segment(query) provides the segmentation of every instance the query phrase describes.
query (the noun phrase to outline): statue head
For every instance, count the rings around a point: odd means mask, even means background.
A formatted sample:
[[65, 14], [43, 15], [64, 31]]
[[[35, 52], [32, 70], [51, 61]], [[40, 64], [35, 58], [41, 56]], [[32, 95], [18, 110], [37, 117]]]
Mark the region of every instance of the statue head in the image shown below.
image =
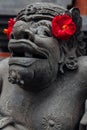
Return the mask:
[[[56, 79], [59, 71], [63, 73], [64, 67], [65, 65], [68, 69], [73, 70], [78, 68], [78, 66], [77, 57], [84, 53], [83, 50], [83, 46], [81, 28], [81, 19], [80, 15], [79, 10], [75, 8], [69, 11], [57, 5], [49, 3], [34, 3], [34, 4], [26, 6], [24, 9], [19, 12], [16, 18], [16, 23], [14, 24], [12, 32], [10, 36], [9, 45], [9, 49], [12, 54], [12, 56], [9, 60], [9, 81], [12, 83], [17, 84], [24, 88], [25, 89], [30, 90], [37, 90], [46, 87]], [[52, 32], [52, 19], [57, 15], [62, 15], [64, 14], [69, 15], [72, 19], [76, 26], [76, 31], [72, 36], [67, 39], [63, 40], [54, 36]]]

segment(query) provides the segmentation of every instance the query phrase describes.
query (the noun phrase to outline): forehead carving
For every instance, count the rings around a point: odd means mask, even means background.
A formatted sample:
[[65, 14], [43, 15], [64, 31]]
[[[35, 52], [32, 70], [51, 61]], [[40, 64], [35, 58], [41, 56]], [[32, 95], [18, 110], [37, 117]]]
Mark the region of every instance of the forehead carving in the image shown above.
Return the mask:
[[43, 19], [51, 20], [54, 16], [60, 14], [64, 12], [69, 12], [67, 10], [57, 5], [50, 3], [34, 3], [34, 4], [26, 6], [24, 9], [19, 12], [17, 17], [16, 20], [22, 20], [27, 22], [27, 21]]

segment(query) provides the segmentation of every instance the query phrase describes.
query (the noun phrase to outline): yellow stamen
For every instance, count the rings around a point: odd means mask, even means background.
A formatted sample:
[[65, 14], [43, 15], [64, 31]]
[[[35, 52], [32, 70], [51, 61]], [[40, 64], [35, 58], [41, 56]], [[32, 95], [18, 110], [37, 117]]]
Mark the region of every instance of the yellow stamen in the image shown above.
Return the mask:
[[68, 28], [68, 26], [67, 25], [63, 25], [62, 28], [64, 30]]

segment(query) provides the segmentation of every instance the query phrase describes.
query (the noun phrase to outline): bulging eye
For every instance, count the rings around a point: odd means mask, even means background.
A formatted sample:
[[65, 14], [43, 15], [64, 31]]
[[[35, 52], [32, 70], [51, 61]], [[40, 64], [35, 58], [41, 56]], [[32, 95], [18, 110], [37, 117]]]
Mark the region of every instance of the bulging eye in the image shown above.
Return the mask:
[[38, 28], [36, 28], [36, 34], [40, 36], [51, 37], [52, 35], [51, 31], [48, 27], [44, 26], [38, 26]]
[[46, 29], [45, 31], [44, 29], [44, 34], [49, 37], [53, 36], [52, 35], [51, 30], [50, 29]]

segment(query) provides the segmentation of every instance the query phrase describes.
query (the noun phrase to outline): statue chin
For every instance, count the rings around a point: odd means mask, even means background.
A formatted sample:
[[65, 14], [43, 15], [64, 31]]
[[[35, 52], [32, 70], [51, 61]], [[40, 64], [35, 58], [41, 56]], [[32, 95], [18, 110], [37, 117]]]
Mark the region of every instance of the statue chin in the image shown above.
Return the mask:
[[43, 65], [42, 67], [43, 61], [39, 61], [30, 66], [24, 67], [25, 66], [16, 65], [12, 64], [14, 65], [9, 65], [9, 75], [8, 79], [10, 83], [19, 85], [22, 88], [26, 90], [36, 90], [34, 91], [41, 89], [42, 89], [48, 86], [48, 84], [49, 84], [56, 78], [57, 70], [57, 66], [55, 70], [54, 68], [52, 72], [52, 70], [53, 66], [50, 66], [49, 62], [48, 61], [44, 61], [44, 67]]
[[28, 70], [27, 68], [20, 66], [16, 65], [12, 65], [10, 66], [9, 67], [9, 78], [8, 76], [9, 82], [11, 82], [13, 84], [18, 84], [23, 87], [24, 86], [26, 86], [24, 85], [31, 81], [34, 77], [34, 71], [30, 69]]

